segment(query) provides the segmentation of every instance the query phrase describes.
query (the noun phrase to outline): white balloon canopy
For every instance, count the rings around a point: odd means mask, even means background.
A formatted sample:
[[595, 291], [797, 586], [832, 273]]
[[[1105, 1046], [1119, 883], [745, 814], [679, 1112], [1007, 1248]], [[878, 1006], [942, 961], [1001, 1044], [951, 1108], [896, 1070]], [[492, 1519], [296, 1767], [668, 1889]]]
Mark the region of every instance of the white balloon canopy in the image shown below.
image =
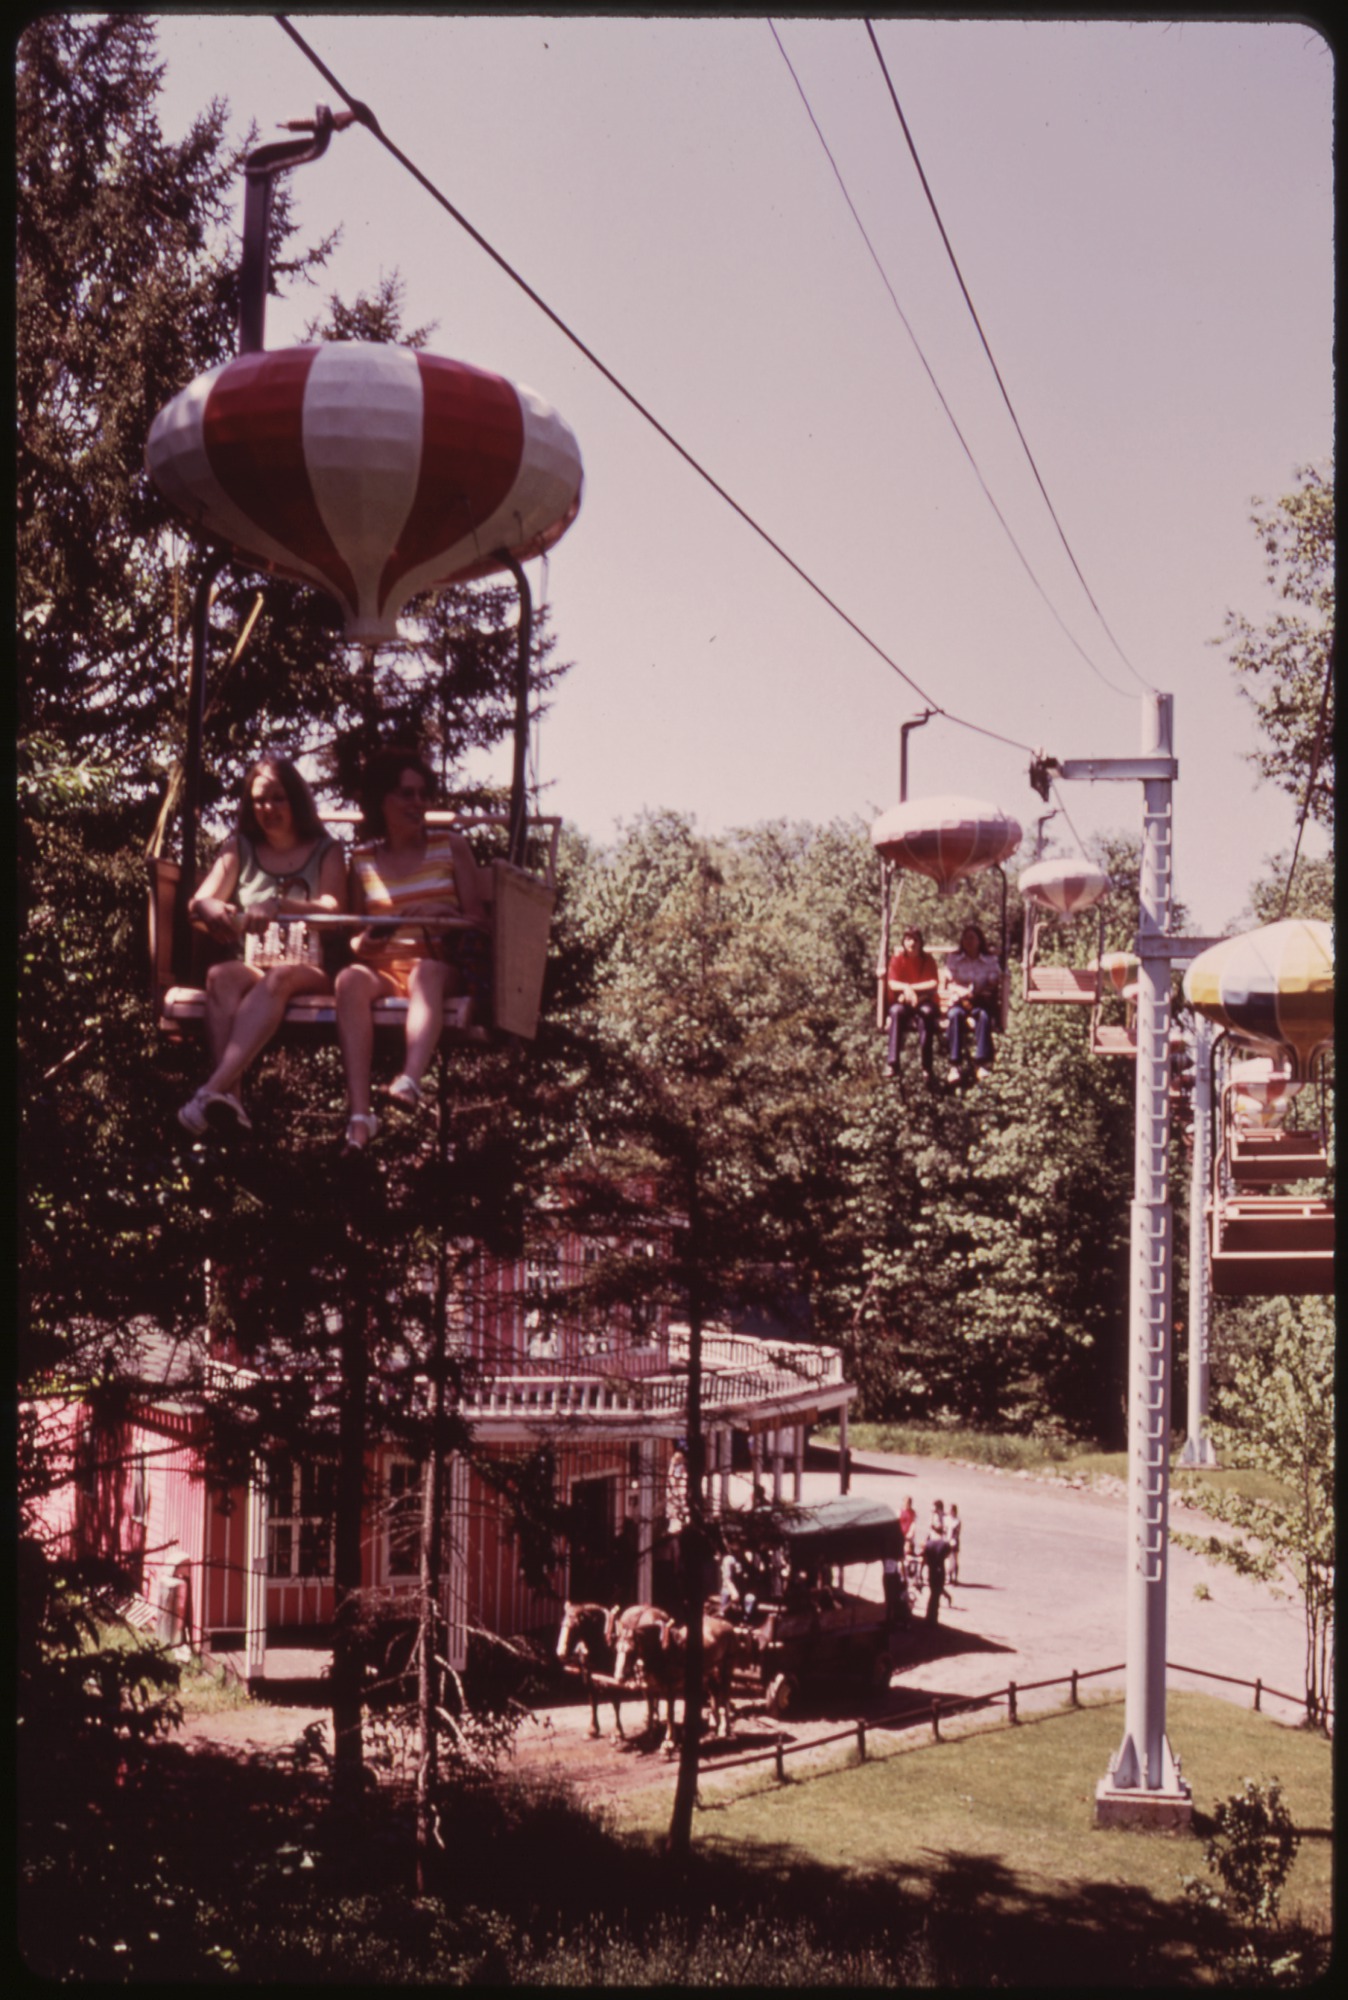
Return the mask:
[[196, 379], [157, 414], [146, 447], [147, 468], [161, 491], [198, 528], [272, 570], [313, 584], [333, 596], [343, 610], [348, 638], [367, 645], [397, 639], [396, 613], [416, 593], [500, 570], [502, 551], [521, 561], [544, 552], [563, 534], [579, 510], [583, 474], [577, 439], [562, 418], [531, 391], [468, 364], [394, 346], [350, 341], [243, 354]]
[[1067, 916], [1094, 906], [1110, 887], [1110, 878], [1103, 868], [1080, 857], [1055, 857], [1034, 863], [1019, 873], [1018, 885], [1023, 897], [1036, 906]]
[[945, 796], [903, 802], [878, 817], [871, 826], [873, 847], [891, 864], [924, 875], [935, 882], [939, 893], [947, 894], [956, 882], [1006, 859], [1020, 843], [1022, 832], [1019, 823], [990, 802], [962, 797]]

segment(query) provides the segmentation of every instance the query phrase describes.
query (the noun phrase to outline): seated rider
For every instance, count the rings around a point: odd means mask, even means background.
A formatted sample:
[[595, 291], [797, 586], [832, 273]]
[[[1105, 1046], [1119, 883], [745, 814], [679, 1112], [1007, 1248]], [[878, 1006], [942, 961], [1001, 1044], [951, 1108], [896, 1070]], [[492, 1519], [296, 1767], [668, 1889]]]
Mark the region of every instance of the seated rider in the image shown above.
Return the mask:
[[903, 1039], [911, 1025], [917, 1026], [920, 1058], [925, 1072], [930, 1078], [932, 1037], [939, 1019], [938, 992], [939, 973], [934, 959], [927, 953], [922, 933], [913, 927], [904, 931], [901, 950], [890, 959], [885, 985], [889, 996], [887, 1060], [888, 1074], [897, 1075]]
[[999, 1002], [1001, 970], [998, 958], [990, 952], [979, 926], [970, 923], [962, 932], [959, 948], [947, 957], [948, 1003], [947, 1030], [950, 1066], [946, 1081], [958, 1084], [966, 1026], [972, 1026], [975, 1073], [978, 1080], [985, 1080], [993, 1061], [992, 1021]]

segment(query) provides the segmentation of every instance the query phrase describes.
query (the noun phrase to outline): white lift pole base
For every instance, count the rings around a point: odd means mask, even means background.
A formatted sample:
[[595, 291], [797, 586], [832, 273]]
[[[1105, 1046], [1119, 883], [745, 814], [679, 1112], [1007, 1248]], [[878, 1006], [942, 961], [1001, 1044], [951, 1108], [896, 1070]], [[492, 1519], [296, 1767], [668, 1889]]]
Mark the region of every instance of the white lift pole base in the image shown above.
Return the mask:
[[1135, 1769], [1138, 1761], [1127, 1739], [1111, 1763], [1109, 1773], [1097, 1783], [1093, 1823], [1099, 1828], [1124, 1827], [1151, 1830], [1185, 1829], [1191, 1824], [1193, 1807], [1191, 1786], [1181, 1776], [1178, 1760], [1173, 1755], [1168, 1738], [1163, 1738], [1161, 1782], [1159, 1786], [1125, 1785], [1117, 1782], [1119, 1772], [1130, 1765]]

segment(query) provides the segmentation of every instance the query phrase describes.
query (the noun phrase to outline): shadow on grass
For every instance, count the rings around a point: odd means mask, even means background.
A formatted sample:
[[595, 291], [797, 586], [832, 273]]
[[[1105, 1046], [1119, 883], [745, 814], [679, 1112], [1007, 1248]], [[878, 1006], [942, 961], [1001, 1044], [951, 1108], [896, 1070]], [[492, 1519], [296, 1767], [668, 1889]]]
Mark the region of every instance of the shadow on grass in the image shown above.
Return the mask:
[[1123, 1883], [1059, 1885], [1018, 1871], [1001, 1858], [919, 1848], [875, 1872], [850, 1874], [804, 1859], [787, 1844], [737, 1844], [702, 1816], [690, 1863], [676, 1871], [657, 1838], [620, 1833], [562, 1783], [460, 1781], [441, 1797], [429, 1882], [415, 1894], [413, 1823], [406, 1795], [376, 1789], [354, 1811], [337, 1812], [319, 1775], [157, 1744], [95, 1798], [72, 1772], [63, 1798], [32, 1788], [24, 1801], [22, 1935], [28, 1969], [62, 1980], [503, 1984], [700, 1984], [780, 1984], [1117, 1986], [1189, 1982], [1233, 1941], [1220, 1919]]

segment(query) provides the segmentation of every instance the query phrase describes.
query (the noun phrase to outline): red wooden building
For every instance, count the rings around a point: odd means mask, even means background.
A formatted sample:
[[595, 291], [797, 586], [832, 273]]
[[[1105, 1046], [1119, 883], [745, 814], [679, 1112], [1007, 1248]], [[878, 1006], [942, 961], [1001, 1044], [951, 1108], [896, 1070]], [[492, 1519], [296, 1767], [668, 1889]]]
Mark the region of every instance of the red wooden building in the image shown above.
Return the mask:
[[[574, 1309], [565, 1302], [603, 1248], [553, 1219], [535, 1253], [513, 1264], [476, 1257], [449, 1313], [450, 1348], [472, 1364], [457, 1406], [472, 1428], [472, 1449], [449, 1459], [445, 1597], [453, 1664], [463, 1664], [470, 1626], [503, 1635], [553, 1636], [567, 1596], [649, 1602], [658, 1589], [666, 1463], [687, 1424], [688, 1335], [661, 1306]], [[330, 1445], [255, 1451], [246, 1471], [222, 1471], [219, 1413], [232, 1395], [260, 1377], [227, 1339], [176, 1341], [144, 1326], [135, 1330], [134, 1387], [114, 1418], [95, 1418], [95, 1402], [77, 1391], [45, 1396], [37, 1406], [58, 1481], [37, 1512], [40, 1527], [80, 1552], [115, 1556], [125, 1569], [132, 1612], [195, 1649], [224, 1657], [251, 1681], [309, 1676], [324, 1664], [334, 1608], [333, 1555], [334, 1464]], [[726, 1505], [735, 1435], [748, 1438], [752, 1461], [773, 1498], [798, 1497], [808, 1427], [826, 1415], [845, 1424], [852, 1395], [836, 1351], [804, 1341], [711, 1329], [703, 1338], [703, 1405], [710, 1508]], [[390, 1601], [417, 1588], [421, 1470], [403, 1445], [377, 1439], [368, 1450], [363, 1585]], [[486, 1474], [504, 1457], [525, 1457], [546, 1443], [552, 1455], [556, 1498], [568, 1506], [571, 1535], [544, 1590], [526, 1584], [503, 1500]], [[325, 1384], [314, 1384], [314, 1438], [331, 1436], [322, 1421]]]

